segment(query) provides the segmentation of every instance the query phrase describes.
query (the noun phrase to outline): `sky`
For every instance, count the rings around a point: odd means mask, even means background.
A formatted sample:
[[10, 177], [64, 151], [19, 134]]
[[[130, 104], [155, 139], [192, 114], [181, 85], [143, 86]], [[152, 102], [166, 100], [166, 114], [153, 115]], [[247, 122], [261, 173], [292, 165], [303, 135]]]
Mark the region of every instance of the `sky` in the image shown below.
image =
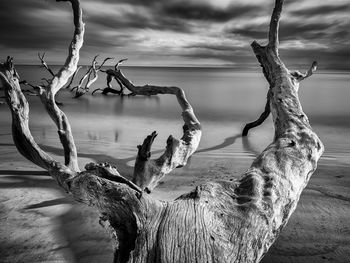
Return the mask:
[[[80, 64], [89, 64], [96, 54], [100, 54], [100, 60], [105, 57], [128, 58], [127, 66], [179, 66], [257, 68], [257, 62], [249, 45], [254, 39], [265, 45], [270, 16], [274, 4], [273, 0], [106, 0], [81, 0], [83, 11], [83, 17], [86, 27], [84, 46], [81, 51]], [[318, 61], [321, 69], [338, 70], [350, 70], [350, 0], [286, 0], [280, 24], [280, 55], [289, 68], [301, 70], [306, 69], [314, 59]], [[0, 55], [3, 59], [8, 55], [14, 56], [17, 64], [38, 64], [37, 52], [46, 52], [46, 59], [49, 64], [62, 64], [65, 59], [73, 30], [71, 6], [68, 2], [57, 2], [53, 0], [1, 0], [0, 5]]]

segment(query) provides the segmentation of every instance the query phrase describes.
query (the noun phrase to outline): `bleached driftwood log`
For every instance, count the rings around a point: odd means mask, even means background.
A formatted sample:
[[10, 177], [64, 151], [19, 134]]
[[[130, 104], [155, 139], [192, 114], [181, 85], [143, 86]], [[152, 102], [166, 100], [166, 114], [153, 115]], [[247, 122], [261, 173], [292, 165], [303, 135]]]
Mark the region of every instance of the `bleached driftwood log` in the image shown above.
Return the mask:
[[69, 82], [68, 85], [67, 84], [65, 88], [67, 89], [70, 89], [71, 85], [72, 85], [76, 75], [77, 75], [79, 71], [82, 67], [83, 66], [78, 66], [77, 68], [71, 77]]
[[[259, 262], [285, 225], [296, 206], [301, 193], [316, 168], [317, 162], [323, 151], [323, 145], [312, 129], [305, 114], [302, 110], [297, 94], [300, 78], [286, 68], [278, 56], [278, 26], [283, 0], [277, 0], [271, 19], [268, 46], [261, 46], [254, 41], [252, 46], [270, 85], [269, 100], [275, 128], [275, 139], [254, 161], [250, 168], [237, 180], [232, 174], [232, 181], [214, 181], [198, 186], [191, 192], [182, 196], [171, 202], [156, 201], [142, 189], [153, 185], [152, 180], [144, 185], [144, 178], [148, 178], [147, 172], [158, 181], [159, 168], [153, 169], [148, 159], [151, 145], [156, 134], [150, 135], [139, 149], [134, 182], [129, 181], [120, 175], [114, 166], [107, 164], [88, 164], [82, 172], [73, 164], [76, 160], [74, 142], [70, 132], [68, 120], [57, 107], [48, 107], [50, 115], [62, 117], [59, 123], [62, 127], [60, 135], [62, 144], [71, 151], [65, 151], [66, 165], [57, 162], [37, 145], [31, 135], [28, 125], [28, 104], [21, 91], [18, 81], [19, 77], [10, 58], [0, 66], [0, 78], [5, 90], [6, 98], [12, 114], [13, 124], [13, 139], [18, 149], [27, 159], [48, 170], [58, 183], [78, 201], [95, 207], [101, 214], [101, 222], [110, 233], [114, 241], [115, 251], [115, 262]], [[187, 126], [184, 130], [183, 142], [172, 140], [165, 153], [167, 161], [155, 162], [155, 166], [164, 165], [168, 171], [183, 163], [174, 159], [182, 160], [196, 149], [187, 149], [188, 138], [195, 133], [200, 137], [199, 124], [181, 89], [151, 86], [136, 87], [124, 77], [120, 70], [115, 70], [114, 75], [135, 94], [147, 94], [166, 93], [175, 94], [184, 112], [183, 117]], [[74, 70], [76, 63], [82, 38], [82, 23], [78, 0], [70, 0], [73, 6], [76, 30], [68, 59], [69, 73], [63, 68], [54, 79], [55, 84], [52, 88], [40, 92], [51, 94], [51, 99], [44, 99], [45, 103], [54, 105], [54, 95], [57, 90]], [[177, 147], [183, 147], [184, 151], [173, 151]], [[61, 133], [65, 135], [63, 141]]]
[[[98, 73], [102, 68], [107, 61], [112, 59], [114, 58], [109, 57], [105, 58], [102, 63], [98, 67], [97, 57], [100, 55], [96, 55], [93, 59], [91, 65], [88, 69], [86, 73], [82, 76], [77, 86], [73, 87], [71, 91], [76, 90], [76, 93], [74, 98], [78, 98], [82, 96], [88, 92], [92, 84], [95, 83], [98, 78]], [[70, 84], [67, 86], [70, 86], [72, 82], [77, 71], [73, 74]], [[83, 84], [86, 79], [87, 79], [85, 86], [83, 88]]]
[[[106, 77], [107, 87], [103, 88], [99, 88], [95, 89], [92, 93], [92, 95], [98, 91], [101, 91], [103, 95], [108, 95], [109, 93], [116, 94], [122, 96], [124, 96], [124, 87], [122, 83], [120, 82], [118, 78], [116, 78], [112, 73], [112, 75], [107, 72], [115, 72], [112, 70], [108, 69], [106, 70], [101, 70], [101, 71], [105, 72], [107, 76]], [[117, 82], [120, 88], [120, 90], [114, 89], [112, 85], [112, 81], [114, 78]], [[127, 60], [127, 58], [126, 58], [118, 61], [115, 65], [115, 70], [118, 70], [118, 66], [122, 64], [123, 62]], [[134, 95], [132, 94], [127, 94], [130, 95]]]

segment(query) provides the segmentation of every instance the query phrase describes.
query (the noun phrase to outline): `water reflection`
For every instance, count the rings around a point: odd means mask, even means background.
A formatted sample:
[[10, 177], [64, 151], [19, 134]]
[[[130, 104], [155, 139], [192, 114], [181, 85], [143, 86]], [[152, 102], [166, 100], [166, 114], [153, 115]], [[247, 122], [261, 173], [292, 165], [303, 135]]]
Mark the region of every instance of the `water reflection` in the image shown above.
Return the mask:
[[120, 132], [116, 131], [115, 132], [114, 142], [118, 142], [119, 137], [119, 133]]
[[[240, 127], [247, 120], [254, 119], [257, 113], [264, 109], [266, 95], [265, 80], [260, 72], [235, 72], [229, 69], [197, 69], [125, 68], [125, 74], [137, 85], [148, 83], [159, 85], [179, 86], [183, 88], [205, 130], [203, 134], [202, 142], [206, 142], [205, 147], [197, 152], [226, 156], [230, 154], [239, 155], [246, 157], [246, 152], [255, 155], [270, 142], [270, 137], [265, 136], [271, 132], [267, 127], [260, 127], [256, 130], [264, 131], [253, 137], [259, 137], [259, 142], [251, 141], [247, 138], [242, 138], [242, 145], [236, 143], [240, 136]], [[182, 123], [180, 115], [181, 111], [175, 96], [171, 95], [124, 97], [113, 95], [108, 96], [87, 94], [78, 99], [72, 99], [73, 94], [67, 90], [61, 90], [58, 99], [64, 103], [63, 109], [70, 120], [76, 143], [84, 149], [91, 147], [104, 151], [111, 151], [119, 156], [128, 156], [135, 155], [135, 146], [141, 143], [145, 135], [153, 130], [157, 130], [160, 137], [154, 146], [154, 150], [163, 149], [167, 136], [172, 133], [179, 138], [182, 133], [181, 129]], [[316, 74], [311, 80], [304, 81], [300, 92], [300, 96], [304, 110], [318, 133], [326, 145], [325, 157], [330, 156], [342, 161], [349, 157], [350, 143], [347, 139], [347, 135], [350, 131], [350, 105], [348, 101], [350, 90], [348, 86], [349, 75], [343, 74]], [[51, 145], [53, 141], [57, 141], [57, 129], [46, 113], [37, 97], [28, 97], [31, 109], [30, 120], [31, 129], [35, 137], [40, 139], [42, 143]], [[21, 76], [34, 84], [36, 79], [40, 80], [42, 73], [39, 68], [27, 67], [19, 67]], [[0, 122], [2, 127], [10, 127], [10, 117], [7, 107], [0, 107]], [[99, 78], [95, 85], [99, 86], [104, 85], [104, 78]], [[236, 135], [229, 132], [234, 126], [238, 127]], [[116, 143], [124, 148], [110, 148]]]

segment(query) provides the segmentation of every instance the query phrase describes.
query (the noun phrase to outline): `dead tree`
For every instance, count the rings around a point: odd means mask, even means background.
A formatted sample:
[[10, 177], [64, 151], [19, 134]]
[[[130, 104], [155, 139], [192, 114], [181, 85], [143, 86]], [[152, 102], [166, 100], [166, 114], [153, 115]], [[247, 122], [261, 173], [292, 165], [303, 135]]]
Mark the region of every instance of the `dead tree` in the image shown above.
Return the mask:
[[299, 82], [304, 78], [288, 70], [280, 59], [278, 53], [278, 28], [283, 0], [276, 0], [270, 24], [268, 46], [261, 46], [256, 41], [252, 43], [253, 50], [263, 69], [266, 79], [270, 83], [269, 102], [275, 128], [275, 136], [272, 143], [256, 158], [249, 169], [239, 178], [232, 177], [230, 181], [213, 181], [198, 186], [191, 192], [182, 196], [171, 202], [158, 201], [147, 194], [165, 174], [176, 168], [185, 165], [188, 158], [197, 148], [201, 135], [200, 125], [182, 89], [175, 87], [135, 86], [117, 69], [113, 73], [124, 85], [137, 94], [172, 94], [176, 96], [182, 110], [182, 114], [185, 124], [183, 137], [179, 140], [169, 136], [164, 154], [156, 160], [150, 160], [151, 145], [156, 136], [155, 132], [148, 136], [139, 148], [133, 181], [128, 180], [119, 174], [115, 166], [108, 164], [87, 164], [84, 171], [79, 171], [75, 146], [68, 119], [56, 105], [54, 99], [56, 93], [66, 82], [76, 69], [83, 38], [84, 27], [78, 0], [70, 0], [73, 6], [75, 31], [66, 63], [55, 76], [51, 84], [39, 92], [46, 109], [57, 125], [65, 156], [65, 164], [58, 162], [40, 148], [34, 140], [28, 126], [29, 107], [18, 83], [19, 77], [10, 58], [0, 66], [0, 77], [12, 115], [12, 130], [14, 142], [20, 153], [35, 164], [48, 170], [51, 176], [76, 200], [95, 207], [101, 214], [101, 222], [109, 232], [114, 241], [115, 253], [114, 262], [258, 262], [276, 239], [295, 209], [302, 191], [308, 182], [324, 149], [322, 143], [312, 129], [305, 114], [302, 110], [298, 95]]
[[[76, 93], [74, 98], [77, 98], [82, 96], [88, 92], [91, 85], [98, 79], [98, 75], [97, 73], [102, 70], [102, 68], [107, 61], [112, 59], [114, 58], [109, 57], [105, 58], [99, 67], [98, 64], [97, 59], [98, 55], [96, 55], [92, 61], [91, 65], [85, 74], [83, 75], [78, 84], [78, 86], [73, 87], [71, 91], [76, 90]], [[77, 70], [73, 75], [71, 79], [71, 83], [73, 81], [74, 77], [77, 72], [79, 68], [77, 68]], [[87, 80], [85, 85], [83, 88], [83, 84], [86, 79], [87, 77]], [[71, 84], [70, 82], [69, 87]]]
[[[105, 72], [107, 76], [106, 77], [107, 87], [103, 88], [104, 89], [100, 88], [96, 89], [92, 92], [92, 95], [96, 92], [101, 90], [103, 95], [108, 95], [109, 93], [116, 94], [122, 96], [124, 96], [124, 87], [122, 83], [120, 82], [118, 78], [117, 78], [112, 74], [109, 73], [114, 71], [109, 69], [108, 69], [106, 70], [100, 70], [104, 72]], [[112, 81], [114, 78], [117, 82], [120, 88], [120, 90], [114, 89], [112, 85]], [[121, 64], [128, 59], [121, 59], [116, 63], [114, 68], [117, 70], [120, 64]], [[131, 93], [127, 95], [135, 95]]]

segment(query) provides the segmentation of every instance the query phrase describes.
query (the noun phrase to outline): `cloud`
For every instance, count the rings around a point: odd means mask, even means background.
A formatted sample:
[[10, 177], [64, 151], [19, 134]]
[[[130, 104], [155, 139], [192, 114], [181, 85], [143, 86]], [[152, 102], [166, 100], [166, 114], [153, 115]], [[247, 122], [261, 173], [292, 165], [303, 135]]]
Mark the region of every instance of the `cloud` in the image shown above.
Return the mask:
[[[193, 64], [211, 63], [215, 65], [243, 65], [250, 66], [256, 62], [249, 45], [255, 39], [266, 43], [269, 19], [274, 1], [258, 0], [247, 1], [243, 0], [166, 0], [98, 0], [82, 0], [86, 25], [85, 40], [81, 58], [81, 63], [89, 63], [91, 58], [98, 53], [102, 56], [129, 57], [129, 63], [138, 64], [142, 63], [157, 64]], [[322, 3], [316, 0], [305, 0], [301, 1], [286, 1], [280, 27], [281, 52], [289, 63], [296, 65], [304, 64], [308, 55], [315, 57], [319, 56], [323, 62], [324, 67], [343, 68], [349, 69], [350, 54], [347, 50], [350, 43], [350, 19], [349, 15], [350, 0], [335, 0], [330, 3]], [[57, 3], [52, 0], [12, 0], [10, 1], [0, 1], [0, 16], [3, 20], [0, 24], [0, 54], [3, 58], [10, 53], [23, 62], [36, 62], [36, 52], [47, 51], [47, 57], [50, 63], [60, 63], [65, 54], [73, 32], [71, 8], [68, 3]]]
[[240, 5], [242, 4], [235, 5], [231, 5], [225, 8], [220, 8], [213, 6], [208, 3], [202, 2], [180, 1], [182, 2], [174, 2], [163, 6], [160, 10], [162, 11], [163, 15], [178, 18], [192, 20], [210, 21], [219, 22], [225, 22], [238, 17], [246, 16], [251, 14], [257, 10], [257, 6], [251, 5]]
[[[51, 48], [65, 43], [69, 39], [68, 34], [66, 35], [65, 28], [70, 23], [64, 23], [71, 17], [70, 13], [64, 11], [58, 8], [54, 8], [42, 1], [24, 1], [19, 3], [16, 1], [1, 1], [0, 6], [0, 13], [1, 21], [0, 25], [1, 45], [13, 48], [32, 49]], [[51, 20], [47, 18], [51, 16]]]
[[[327, 32], [328, 29], [337, 25], [322, 21], [315, 23], [308, 23], [297, 21], [284, 21], [280, 25], [280, 31], [279, 36], [282, 41], [286, 40], [297, 39], [315, 40], [334, 33], [334, 31], [330, 32]], [[247, 23], [238, 27], [228, 28], [227, 31], [228, 33], [235, 34], [252, 39], [266, 39], [268, 31], [267, 24], [257, 23]]]
[[291, 10], [291, 15], [306, 17], [319, 15], [327, 15], [332, 13], [343, 12], [348, 12], [350, 8], [350, 7], [349, 3], [342, 3], [338, 5], [336, 4], [332, 4], [320, 5], [310, 7], [302, 8], [292, 11]]
[[153, 11], [147, 9], [139, 10], [136, 8], [131, 11], [127, 11], [116, 14], [117, 13], [91, 13], [87, 19], [87, 22], [93, 23], [101, 26], [107, 28], [112, 29], [116, 31], [122, 29], [151, 29], [160, 30], [190, 32], [190, 28], [187, 26], [185, 21], [170, 18], [170, 17], [153, 14]]

